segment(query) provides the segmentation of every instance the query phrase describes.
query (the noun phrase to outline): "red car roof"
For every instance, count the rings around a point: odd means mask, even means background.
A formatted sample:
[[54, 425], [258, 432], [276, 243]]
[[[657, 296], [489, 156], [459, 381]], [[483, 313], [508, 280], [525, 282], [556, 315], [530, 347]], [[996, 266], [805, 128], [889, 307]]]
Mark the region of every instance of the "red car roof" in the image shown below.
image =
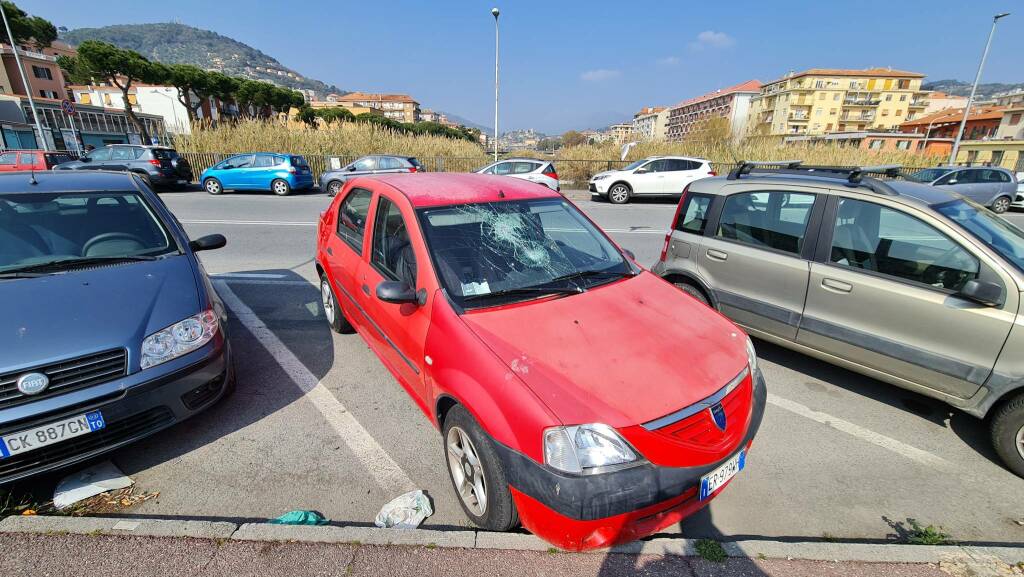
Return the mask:
[[354, 178], [354, 185], [358, 186], [361, 181], [367, 180], [385, 183], [405, 195], [416, 208], [448, 205], [556, 197], [562, 196], [543, 185], [510, 177], [475, 174], [453, 173], [413, 173], [408, 174], [391, 174]]

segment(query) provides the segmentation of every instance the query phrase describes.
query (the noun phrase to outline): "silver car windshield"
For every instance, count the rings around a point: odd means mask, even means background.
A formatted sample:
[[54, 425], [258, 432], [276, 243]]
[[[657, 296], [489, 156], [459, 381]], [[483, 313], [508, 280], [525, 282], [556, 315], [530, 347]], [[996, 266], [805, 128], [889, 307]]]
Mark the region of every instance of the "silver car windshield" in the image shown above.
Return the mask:
[[985, 208], [973, 202], [961, 199], [934, 206], [934, 209], [959, 225], [977, 238], [985, 243], [1020, 270], [1024, 272], [1024, 231]]
[[633, 162], [628, 165], [621, 170], [627, 171], [628, 170], [632, 170], [637, 168], [646, 162], [646, 159], [642, 159]]

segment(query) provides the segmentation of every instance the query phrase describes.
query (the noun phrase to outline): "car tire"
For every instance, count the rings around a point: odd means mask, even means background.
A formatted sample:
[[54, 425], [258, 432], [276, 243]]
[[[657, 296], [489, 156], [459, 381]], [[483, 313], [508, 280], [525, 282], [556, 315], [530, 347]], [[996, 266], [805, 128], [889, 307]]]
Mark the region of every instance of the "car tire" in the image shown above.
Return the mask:
[[1009, 209], [1012, 202], [1012, 198], [1005, 196], [1001, 196], [993, 201], [991, 208], [992, 211], [998, 214], [1005, 213]]
[[326, 192], [329, 197], [333, 197], [337, 195], [340, 191], [342, 187], [342, 182], [337, 180], [333, 180], [327, 184]]
[[326, 274], [321, 274], [320, 280], [321, 298], [321, 303], [324, 310], [325, 316], [331, 329], [340, 334], [350, 334], [356, 331], [345, 317], [343, 312], [340, 307], [333, 288], [330, 283]]
[[[501, 532], [510, 530], [519, 524], [518, 513], [514, 504], [502, 461], [495, 450], [494, 444], [469, 412], [460, 405], [455, 405], [445, 416], [442, 429], [444, 457], [455, 492], [464, 511], [469, 519], [482, 529]], [[484, 495], [482, 506], [476, 496], [478, 492]]]
[[219, 180], [211, 177], [204, 180], [203, 185], [204, 190], [212, 195], [220, 195], [223, 191], [223, 187]]
[[287, 196], [291, 191], [291, 187], [288, 182], [282, 179], [275, 179], [271, 184], [271, 191], [275, 194], [279, 196]]
[[675, 282], [674, 284], [678, 289], [697, 300], [706, 306], [711, 307], [710, 301], [701, 289], [690, 283], [684, 282]]
[[990, 427], [992, 442], [997, 453], [1008, 468], [1018, 476], [1024, 477], [1024, 393], [1020, 393], [1015, 397], [1003, 404], [996, 410], [991, 419]]
[[619, 182], [614, 184], [609, 188], [608, 195], [609, 201], [613, 204], [625, 204], [629, 202], [632, 194], [632, 191], [628, 184]]

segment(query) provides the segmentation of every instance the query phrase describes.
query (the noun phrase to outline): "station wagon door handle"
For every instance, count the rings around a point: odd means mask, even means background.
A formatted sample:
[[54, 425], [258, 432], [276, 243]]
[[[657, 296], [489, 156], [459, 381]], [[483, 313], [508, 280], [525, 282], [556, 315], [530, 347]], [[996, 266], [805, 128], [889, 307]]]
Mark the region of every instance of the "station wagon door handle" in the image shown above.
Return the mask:
[[844, 294], [852, 292], [853, 285], [845, 282], [829, 278], [823, 278], [821, 282], [822, 287], [829, 291]]
[[707, 257], [713, 260], [723, 262], [727, 260], [728, 254], [725, 252], [713, 249], [708, 249], [706, 252]]

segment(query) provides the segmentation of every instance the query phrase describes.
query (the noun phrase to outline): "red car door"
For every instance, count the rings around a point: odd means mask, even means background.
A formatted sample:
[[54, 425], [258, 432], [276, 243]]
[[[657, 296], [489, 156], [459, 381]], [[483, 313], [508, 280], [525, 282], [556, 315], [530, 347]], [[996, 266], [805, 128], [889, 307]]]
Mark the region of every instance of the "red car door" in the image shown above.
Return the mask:
[[20, 152], [18, 155], [18, 160], [16, 170], [40, 170], [39, 164], [42, 164], [41, 153], [33, 152]]
[[345, 195], [333, 205], [338, 208], [333, 216], [333, 230], [324, 230], [322, 242], [325, 247], [323, 259], [334, 288], [337, 299], [347, 319], [358, 329], [362, 331], [366, 324], [365, 318], [356, 301], [356, 295], [359, 291], [358, 275], [362, 266], [366, 249], [366, 235], [372, 192], [364, 188], [353, 187], [338, 195]]
[[[430, 273], [428, 256], [417, 226], [413, 209], [403, 195], [387, 191], [387, 186], [380, 186], [373, 209], [372, 234], [368, 242], [369, 258], [364, 260], [360, 274], [360, 290], [355, 296], [371, 321], [370, 331], [378, 332], [373, 337], [378, 344], [380, 356], [399, 380], [417, 400], [429, 404], [423, 373], [425, 341], [430, 321], [431, 300], [436, 289]], [[417, 303], [390, 303], [377, 298], [377, 286], [384, 281], [404, 282], [417, 292], [419, 299]]]

